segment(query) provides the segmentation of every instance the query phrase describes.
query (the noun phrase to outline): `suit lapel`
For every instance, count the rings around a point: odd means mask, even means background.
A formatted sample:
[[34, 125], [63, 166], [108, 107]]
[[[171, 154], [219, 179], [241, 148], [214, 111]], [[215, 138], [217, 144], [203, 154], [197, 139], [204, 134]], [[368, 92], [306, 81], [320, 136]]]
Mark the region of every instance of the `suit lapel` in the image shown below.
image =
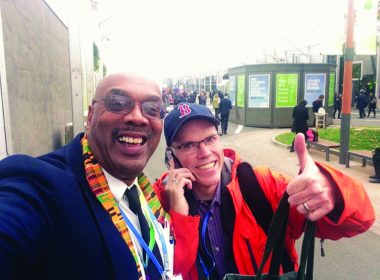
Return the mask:
[[138, 279], [138, 274], [135, 262], [131, 252], [121, 235], [113, 223], [108, 213], [104, 209], [91, 190], [86, 180], [84, 168], [84, 160], [82, 154], [82, 147], [80, 141], [83, 135], [83, 134], [76, 137], [71, 144], [68, 145], [66, 157], [68, 164], [72, 169], [79, 183], [87, 210], [91, 212], [94, 219], [94, 223], [96, 223], [99, 230], [103, 237], [104, 243], [109, 255], [109, 257], [112, 263], [115, 279]]

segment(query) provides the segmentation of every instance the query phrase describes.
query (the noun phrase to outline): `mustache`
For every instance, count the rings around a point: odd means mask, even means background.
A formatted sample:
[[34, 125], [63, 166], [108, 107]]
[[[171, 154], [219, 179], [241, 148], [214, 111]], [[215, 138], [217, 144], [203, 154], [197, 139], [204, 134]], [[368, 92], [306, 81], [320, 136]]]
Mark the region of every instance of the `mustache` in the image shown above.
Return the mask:
[[117, 137], [120, 133], [131, 132], [135, 132], [145, 134], [147, 138], [149, 138], [153, 136], [153, 131], [148, 127], [139, 127], [131, 125], [130, 125], [126, 127], [121, 129], [122, 128], [117, 128], [112, 131], [112, 137], [115, 141], [117, 138]]

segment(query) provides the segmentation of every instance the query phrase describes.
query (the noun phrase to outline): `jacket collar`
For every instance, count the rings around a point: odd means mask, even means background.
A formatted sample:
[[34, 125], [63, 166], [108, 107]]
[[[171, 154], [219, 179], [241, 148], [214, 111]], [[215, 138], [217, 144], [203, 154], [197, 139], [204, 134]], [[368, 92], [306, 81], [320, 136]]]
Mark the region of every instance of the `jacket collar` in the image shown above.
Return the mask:
[[[137, 279], [138, 277], [136, 266], [132, 254], [125, 243], [120, 234], [112, 222], [108, 213], [103, 208], [92, 192], [86, 179], [84, 167], [84, 161], [82, 149], [81, 140], [84, 134], [82, 133], [77, 135], [71, 143], [66, 146], [65, 157], [69, 166], [70, 166], [78, 181], [88, 210], [92, 212], [94, 217], [94, 221], [97, 225], [103, 237], [105, 246], [108, 252], [113, 268], [115, 279], [120, 279], [125, 278], [126, 275], [132, 279]], [[136, 268], [135, 270], [131, 270], [131, 264]]]

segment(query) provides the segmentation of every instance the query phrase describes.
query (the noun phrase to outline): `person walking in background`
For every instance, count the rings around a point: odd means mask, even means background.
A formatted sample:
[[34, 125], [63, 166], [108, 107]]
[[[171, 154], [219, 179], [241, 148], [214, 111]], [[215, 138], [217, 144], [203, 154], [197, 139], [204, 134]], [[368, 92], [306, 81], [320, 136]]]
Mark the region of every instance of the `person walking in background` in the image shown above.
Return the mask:
[[373, 153], [372, 158], [374, 170], [375, 171], [375, 175], [373, 175], [369, 176], [369, 182], [372, 183], [380, 183], [380, 146], [373, 151]]
[[368, 105], [368, 115], [366, 116], [370, 117], [370, 113], [373, 112], [374, 118], [376, 118], [376, 114], [377, 100], [375, 96], [373, 95], [375, 94], [371, 94]]
[[341, 94], [337, 95], [337, 93], [334, 98], [333, 116], [333, 119], [337, 118], [336, 117], [336, 112], [338, 112], [338, 119], [340, 119], [341, 113], [342, 100], [342, 96]]
[[196, 96], [194, 91], [190, 93], [188, 102], [191, 103], [195, 103], [196, 99]]
[[221, 118], [221, 122], [222, 134], [227, 134], [228, 124], [229, 116], [231, 108], [232, 110], [232, 105], [231, 101], [228, 97], [228, 95], [229, 94], [225, 93], [219, 104], [219, 110]]
[[[292, 132], [297, 133], [295, 134], [300, 133], [304, 134], [306, 141], [307, 137], [306, 132], [307, 132], [308, 128], [307, 122], [309, 118], [308, 111], [307, 107], [306, 109], [307, 101], [305, 100], [301, 100], [298, 105], [294, 107], [292, 115], [293, 119]], [[294, 139], [291, 146], [290, 152], [294, 152]]]
[[200, 93], [200, 94], [198, 98], [198, 103], [201, 105], [206, 106], [207, 96], [206, 97], [206, 93], [203, 89]]
[[215, 113], [215, 117], [219, 119], [220, 118], [219, 115], [219, 105], [220, 101], [219, 96], [218, 94], [214, 94], [212, 103]]
[[315, 114], [318, 113], [319, 109], [324, 106], [323, 105], [324, 95], [320, 95], [317, 99], [312, 102], [312, 111], [314, 116], [313, 127], [315, 127], [316, 123], [316, 118]]
[[368, 100], [365, 94], [365, 91], [361, 90], [357, 99], [357, 107], [359, 111], [359, 118], [365, 118], [366, 116], [365, 112], [365, 108], [366, 108], [368, 104]]

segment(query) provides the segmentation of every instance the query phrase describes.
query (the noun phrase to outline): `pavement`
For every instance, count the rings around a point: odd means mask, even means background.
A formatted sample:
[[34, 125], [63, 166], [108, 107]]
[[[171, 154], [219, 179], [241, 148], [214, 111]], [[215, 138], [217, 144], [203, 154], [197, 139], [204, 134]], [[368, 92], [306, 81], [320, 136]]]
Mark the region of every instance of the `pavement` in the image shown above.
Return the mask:
[[[299, 166], [297, 157], [295, 153], [289, 153], [289, 145], [284, 145], [274, 140], [276, 136], [285, 132], [289, 132], [290, 128], [280, 129], [257, 128], [243, 127], [233, 123], [229, 123], [228, 134], [221, 137], [225, 148], [229, 147], [235, 149], [240, 155], [242, 159], [254, 165], [264, 165], [269, 167], [274, 171], [285, 174], [289, 176], [295, 176], [298, 172]], [[374, 171], [373, 166], [367, 164], [366, 168], [361, 166], [361, 161], [350, 161], [350, 168], [346, 168], [344, 164], [339, 164], [339, 155], [330, 154], [330, 161], [325, 161], [325, 152], [320, 151], [310, 148], [309, 153], [315, 161], [326, 163], [338, 170], [362, 183], [369, 196], [372, 203], [375, 209], [376, 221], [370, 230], [380, 237], [380, 221], [378, 218], [380, 214], [380, 184], [369, 183], [368, 176], [373, 175]]]

